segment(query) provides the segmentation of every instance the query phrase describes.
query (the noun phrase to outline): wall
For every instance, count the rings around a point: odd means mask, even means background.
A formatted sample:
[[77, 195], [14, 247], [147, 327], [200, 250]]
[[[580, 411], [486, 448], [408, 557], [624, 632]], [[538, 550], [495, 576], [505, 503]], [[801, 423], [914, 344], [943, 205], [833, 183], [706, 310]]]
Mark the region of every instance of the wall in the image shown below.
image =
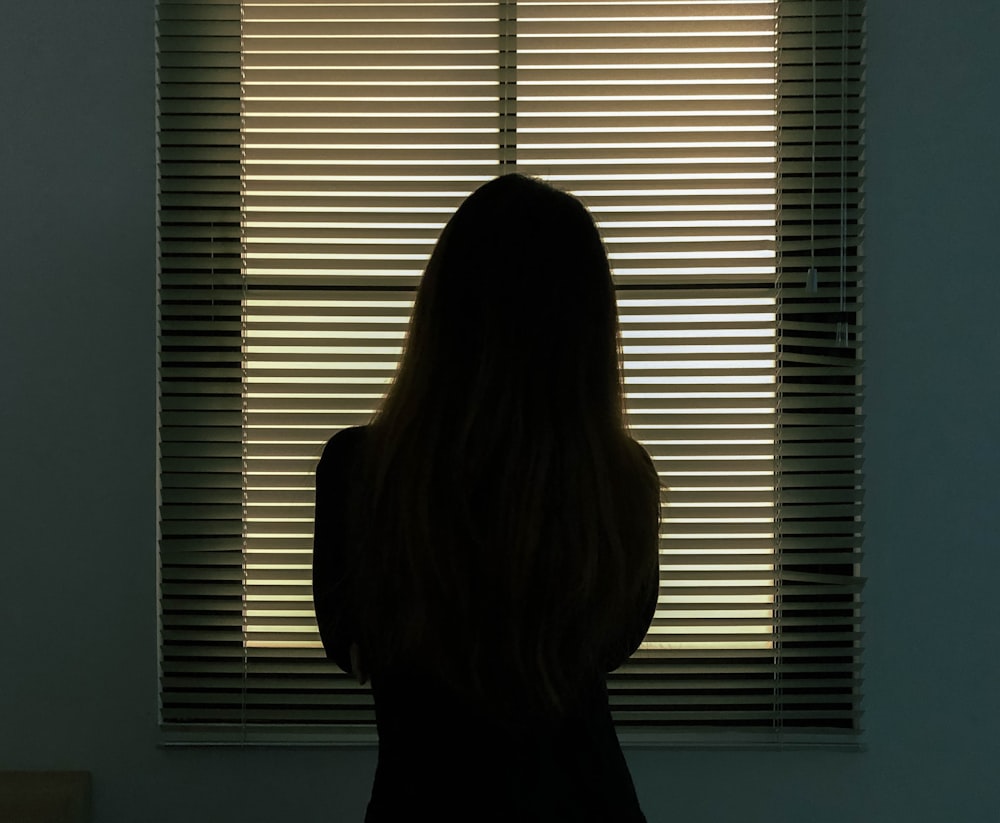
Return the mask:
[[[155, 728], [154, 496], [154, 224], [153, 0], [35, 0], [5, 5], [0, 40], [0, 518], [3, 571], [0, 582], [0, 768], [85, 768], [94, 771], [96, 816], [99, 821], [359, 820], [374, 759], [370, 751], [314, 749], [158, 749]], [[1000, 672], [997, 653], [1000, 503], [998, 275], [996, 245], [1000, 108], [992, 82], [1000, 73], [994, 37], [1000, 29], [1000, 5], [992, 1], [870, 0], [868, 102], [867, 479], [866, 750], [862, 753], [638, 750], [628, 752], [650, 821], [995, 821], [999, 805], [1000, 723], [995, 701]]]

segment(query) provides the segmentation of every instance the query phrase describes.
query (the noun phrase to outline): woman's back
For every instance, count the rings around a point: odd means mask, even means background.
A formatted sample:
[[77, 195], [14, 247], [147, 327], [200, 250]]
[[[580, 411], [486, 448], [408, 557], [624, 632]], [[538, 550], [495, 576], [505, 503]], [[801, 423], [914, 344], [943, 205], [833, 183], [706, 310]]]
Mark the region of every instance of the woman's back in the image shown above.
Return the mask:
[[469, 704], [432, 679], [401, 675], [373, 684], [378, 715], [379, 757], [367, 821], [417, 819], [416, 810], [426, 810], [428, 819], [464, 821], [572, 821], [576, 823], [629, 823], [643, 820], [628, 769], [617, 740], [601, 682], [596, 681], [581, 688], [589, 697], [568, 716], [519, 722], [500, 720], [477, 704]]
[[[487, 697], [458, 690], [440, 673], [436, 650], [424, 659], [417, 656], [371, 676], [379, 739], [378, 765], [366, 822], [412, 820], [424, 813], [435, 820], [511, 821], [643, 821], [631, 779], [613, 727], [602, 668], [571, 673], [576, 690], [571, 704], [560, 712], [540, 710], [534, 694], [522, 694], [518, 680], [497, 656], [482, 666], [491, 693], [505, 696], [496, 705]], [[368, 428], [347, 429], [330, 439], [317, 472], [316, 552], [314, 566], [317, 617], [327, 654], [348, 672], [352, 669], [352, 650], [359, 636], [357, 612], [350, 607], [358, 510], [355, 502]], [[646, 567], [647, 590], [604, 655], [606, 669], [616, 668], [642, 640], [655, 606], [655, 568]]]

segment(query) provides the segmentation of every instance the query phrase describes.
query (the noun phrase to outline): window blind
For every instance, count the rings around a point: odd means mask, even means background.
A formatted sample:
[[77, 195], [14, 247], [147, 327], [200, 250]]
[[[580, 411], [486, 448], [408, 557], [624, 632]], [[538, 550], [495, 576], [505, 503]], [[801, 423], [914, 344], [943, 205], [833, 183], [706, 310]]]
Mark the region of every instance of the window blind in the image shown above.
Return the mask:
[[314, 468], [324, 442], [337, 429], [366, 422], [393, 374], [421, 270], [447, 217], [478, 184], [509, 169], [540, 176], [582, 197], [600, 224], [615, 273], [622, 324], [629, 424], [651, 454], [664, 485], [660, 600], [646, 642], [608, 682], [616, 721], [625, 739], [848, 740], [859, 724], [861, 496], [860, 291], [863, 4], [858, 0], [727, 2], [171, 2], [159, 1], [161, 600], [161, 718], [169, 740], [370, 739], [373, 719], [369, 692], [335, 670], [322, 654], [309, 592]]

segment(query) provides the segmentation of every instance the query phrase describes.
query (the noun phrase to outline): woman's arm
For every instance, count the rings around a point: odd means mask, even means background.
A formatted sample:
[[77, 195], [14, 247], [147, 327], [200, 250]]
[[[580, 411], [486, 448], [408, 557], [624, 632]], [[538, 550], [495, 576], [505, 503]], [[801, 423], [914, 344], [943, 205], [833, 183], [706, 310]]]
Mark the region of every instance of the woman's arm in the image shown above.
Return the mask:
[[358, 459], [364, 432], [361, 427], [341, 430], [328, 441], [316, 471], [313, 562], [313, 597], [318, 626], [327, 656], [344, 671], [350, 673], [355, 671], [354, 659], [357, 655], [357, 633], [350, 604], [350, 551], [347, 516], [350, 510], [350, 491], [357, 477]]
[[638, 559], [636, 571], [639, 583], [637, 596], [628, 611], [629, 616], [608, 657], [606, 667], [609, 672], [621, 665], [638, 649], [646, 634], [654, 616], [659, 594], [660, 483], [654, 466], [647, 452], [639, 444], [631, 441], [643, 474], [635, 494], [624, 509], [631, 522], [624, 526], [623, 533], [635, 543], [636, 555]]

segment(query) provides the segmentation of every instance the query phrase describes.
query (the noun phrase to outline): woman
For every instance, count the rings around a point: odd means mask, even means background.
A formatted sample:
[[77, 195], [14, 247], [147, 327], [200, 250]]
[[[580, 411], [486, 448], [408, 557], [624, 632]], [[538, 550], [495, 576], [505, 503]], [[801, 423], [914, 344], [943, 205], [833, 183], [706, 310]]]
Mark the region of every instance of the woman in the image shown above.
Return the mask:
[[366, 821], [644, 821], [611, 720], [604, 676], [635, 651], [651, 621], [658, 589], [659, 485], [649, 457], [625, 432], [616, 304], [607, 257], [593, 219], [578, 200], [535, 179], [509, 174], [481, 186], [455, 213], [439, 239], [419, 286], [405, 350], [393, 385], [370, 425], [341, 431], [329, 440], [318, 468], [313, 598], [327, 656], [373, 686], [380, 754]]

